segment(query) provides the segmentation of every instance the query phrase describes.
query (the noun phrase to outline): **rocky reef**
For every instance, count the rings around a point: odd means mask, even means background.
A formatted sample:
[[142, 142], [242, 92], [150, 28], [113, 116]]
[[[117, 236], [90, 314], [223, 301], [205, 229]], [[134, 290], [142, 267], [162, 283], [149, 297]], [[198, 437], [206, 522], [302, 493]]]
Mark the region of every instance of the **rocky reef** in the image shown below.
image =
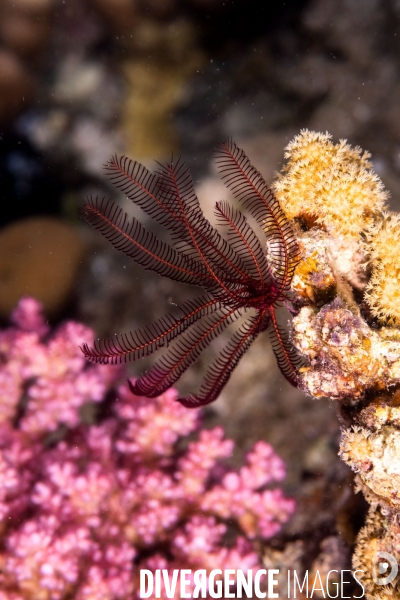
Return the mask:
[[363, 492], [370, 508], [366, 524], [359, 534], [353, 558], [353, 567], [365, 571], [362, 580], [368, 599], [398, 598], [399, 590], [396, 580], [389, 586], [378, 584], [372, 575], [377, 552], [389, 552], [395, 556], [399, 555], [400, 465], [400, 352], [399, 305], [400, 273], [397, 265], [400, 252], [400, 234], [399, 215], [385, 211], [388, 194], [372, 169], [368, 154], [352, 148], [343, 140], [335, 145], [328, 134], [320, 134], [304, 130], [288, 145], [286, 153], [287, 162], [274, 186], [283, 208], [296, 224], [302, 253], [293, 281], [294, 303], [299, 311], [293, 320], [293, 342], [303, 356], [307, 358], [308, 365], [300, 369], [299, 385], [308, 394], [316, 398], [325, 397], [338, 401], [342, 430], [340, 455], [356, 474], [356, 489]]

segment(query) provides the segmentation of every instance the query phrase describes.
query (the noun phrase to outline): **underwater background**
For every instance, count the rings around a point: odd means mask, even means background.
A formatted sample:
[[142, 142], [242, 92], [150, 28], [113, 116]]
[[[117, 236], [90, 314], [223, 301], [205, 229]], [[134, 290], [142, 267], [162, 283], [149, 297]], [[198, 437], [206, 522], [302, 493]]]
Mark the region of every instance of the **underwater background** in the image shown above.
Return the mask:
[[[87, 195], [111, 197], [158, 235], [159, 230], [107, 181], [102, 165], [114, 154], [126, 154], [151, 169], [179, 154], [190, 168], [205, 215], [214, 222], [214, 202], [231, 198], [212, 162], [214, 146], [231, 136], [270, 184], [284, 162], [284, 148], [302, 128], [331, 133], [335, 142], [342, 138], [371, 152], [373, 167], [391, 193], [390, 208], [400, 210], [400, 2], [393, 0], [292, 0], [282, 3], [235, 0], [2, 0], [0, 7], [0, 297], [0, 351], [4, 368], [0, 376], [0, 448], [12, 448], [17, 459], [5, 454], [0, 462], [0, 475], [19, 482], [0, 490], [0, 600], [79, 598], [136, 598], [138, 565], [155, 568], [205, 565], [192, 540], [216, 536], [207, 552], [214, 564], [304, 570], [351, 569], [351, 550], [367, 509], [364, 499], [353, 494], [353, 472], [337, 458], [340, 426], [333, 401], [312, 399], [289, 385], [280, 374], [268, 338], [259, 338], [244, 357], [218, 400], [195, 417], [179, 407], [166, 410], [162, 401], [142, 402], [145, 416], [133, 411], [124, 373], [85, 365], [78, 345], [150, 324], [177, 304], [192, 297], [191, 289], [141, 269], [80, 220], [80, 211]], [[156, 488], [166, 490], [193, 470], [192, 459], [200, 471], [199, 479], [177, 487], [164, 512], [163, 500], [146, 522], [142, 513], [126, 510], [123, 533], [97, 533], [78, 560], [67, 562], [80, 544], [70, 531], [101, 531], [102, 515], [111, 529], [119, 522], [124, 488], [137, 492], [139, 473], [154, 473], [139, 501], [156, 500]], [[46, 500], [46, 493], [56, 498], [89, 489], [91, 470], [108, 491], [89, 492], [99, 501], [94, 508], [57, 508]], [[178, 389], [197, 390], [207, 365], [228, 340], [223, 334], [188, 372]], [[227, 508], [234, 502], [219, 486], [231, 471], [244, 489], [247, 500], [238, 500], [237, 512], [211, 511], [218, 499]], [[64, 463], [78, 464], [87, 459], [79, 485], [76, 474], [53, 475]], [[131, 482], [111, 488], [107, 473], [120, 469]], [[130, 377], [141, 374], [152, 362], [151, 357], [127, 366]], [[121, 458], [98, 442], [103, 434], [120, 445]], [[122, 561], [101, 555], [107, 545], [117, 553], [124, 538]], [[44, 539], [45, 533], [68, 545], [65, 555]], [[272, 496], [260, 498], [269, 481], [280, 481]], [[247, 453], [260, 470], [241, 472]], [[196, 497], [207, 489], [210, 498], [198, 512]], [[30, 546], [34, 530], [43, 537], [38, 547]], [[160, 449], [155, 445], [169, 430], [174, 432]], [[97, 572], [87, 565], [98, 550]], [[42, 308], [32, 301], [17, 304], [26, 295], [40, 301]], [[201, 437], [191, 455], [194, 431]], [[47, 542], [48, 558], [37, 553]], [[212, 521], [192, 521], [199, 513]], [[62, 566], [72, 574], [64, 583]], [[50, 555], [58, 556], [58, 564], [50, 566]], [[89, 457], [83, 458], [90, 437]], [[130, 420], [136, 428], [128, 434]], [[9, 433], [18, 429], [18, 440]]]

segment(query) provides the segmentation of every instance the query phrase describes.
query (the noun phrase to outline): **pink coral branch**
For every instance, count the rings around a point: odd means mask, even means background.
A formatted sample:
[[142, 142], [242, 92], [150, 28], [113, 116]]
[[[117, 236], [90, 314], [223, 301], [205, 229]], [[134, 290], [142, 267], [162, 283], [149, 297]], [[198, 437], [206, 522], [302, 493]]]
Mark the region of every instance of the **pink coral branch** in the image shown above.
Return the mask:
[[[13, 326], [0, 332], [0, 348], [3, 358], [0, 371], [0, 600], [27, 600], [33, 598], [93, 600], [132, 600], [138, 597], [138, 581], [140, 568], [239, 569], [259, 568], [261, 562], [255, 539], [267, 538], [276, 533], [294, 510], [294, 501], [285, 498], [280, 489], [265, 489], [265, 485], [285, 477], [285, 467], [268, 444], [259, 441], [248, 455], [246, 463], [239, 471], [229, 471], [221, 462], [232, 454], [234, 442], [225, 439], [222, 428], [199, 431], [199, 413], [187, 410], [178, 403], [176, 391], [169, 390], [157, 398], [133, 397], [127, 385], [119, 383], [123, 371], [117, 367], [85, 364], [78, 346], [92, 338], [93, 333], [82, 324], [69, 322], [52, 331], [45, 327], [39, 304], [31, 299], [24, 299], [12, 315]], [[90, 424], [82, 423], [81, 408], [86, 403], [101, 403], [112, 389], [116, 398], [109, 418]], [[237, 525], [229, 547], [225, 543], [225, 536], [232, 522]], [[197, 433], [197, 437], [187, 445], [179, 444], [184, 437]]]

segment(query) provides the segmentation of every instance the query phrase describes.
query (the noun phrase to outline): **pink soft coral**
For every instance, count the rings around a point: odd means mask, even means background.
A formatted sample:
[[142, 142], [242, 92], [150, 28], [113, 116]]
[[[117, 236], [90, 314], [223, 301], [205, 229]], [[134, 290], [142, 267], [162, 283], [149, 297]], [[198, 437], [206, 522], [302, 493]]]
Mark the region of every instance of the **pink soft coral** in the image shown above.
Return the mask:
[[19, 419], [19, 429], [36, 438], [55, 430], [61, 423], [72, 428], [80, 423], [79, 409], [87, 402], [100, 402], [104, 397], [110, 383], [116, 378], [117, 372], [114, 367], [105, 365], [95, 366], [88, 366], [78, 346], [93, 338], [93, 331], [79, 323], [69, 322], [57, 329], [50, 338], [46, 338], [48, 328], [41, 313], [39, 303], [30, 298], [25, 298], [20, 301], [11, 318], [15, 326], [0, 332], [0, 352], [4, 363], [0, 371], [0, 423], [14, 420], [21, 411], [21, 401], [24, 409]]
[[[60, 600], [72, 597], [76, 600], [132, 600], [138, 597], [140, 568], [239, 569], [258, 568], [260, 564], [254, 538], [268, 538], [278, 530], [294, 510], [294, 502], [285, 498], [280, 489], [264, 490], [265, 485], [285, 477], [284, 465], [267, 443], [259, 442], [247, 457], [246, 465], [237, 472], [229, 471], [220, 460], [232, 455], [233, 441], [223, 439], [223, 429], [204, 430], [183, 449], [180, 439], [199, 430], [198, 412], [187, 410], [177, 403], [175, 390], [170, 390], [155, 399], [132, 396], [127, 385], [118, 383], [123, 373], [119, 368], [86, 364], [78, 346], [93, 337], [93, 333], [81, 324], [70, 322], [51, 333], [41, 315], [40, 306], [33, 299], [23, 299], [12, 316], [13, 326], [0, 333], [0, 465], [0, 600]], [[115, 395], [107, 416], [91, 424], [82, 422], [81, 411], [84, 404], [102, 402], [111, 392]], [[233, 522], [240, 532], [227, 547], [224, 537]]]

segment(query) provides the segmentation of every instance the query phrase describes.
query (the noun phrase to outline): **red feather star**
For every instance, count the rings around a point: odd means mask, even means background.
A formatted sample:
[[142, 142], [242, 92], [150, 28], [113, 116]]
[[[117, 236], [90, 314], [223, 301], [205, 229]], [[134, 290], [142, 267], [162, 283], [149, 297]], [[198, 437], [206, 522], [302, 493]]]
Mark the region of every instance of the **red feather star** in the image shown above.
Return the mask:
[[219, 145], [216, 150], [217, 167], [224, 183], [258, 224], [263, 232], [266, 249], [242, 213], [225, 201], [216, 203], [215, 211], [219, 224], [226, 232], [225, 238], [203, 215], [188, 168], [179, 160], [163, 166], [153, 173], [140, 164], [125, 157], [113, 157], [106, 166], [107, 173], [113, 184], [150, 216], [169, 231], [172, 244], [167, 244], [145, 229], [137, 219], [132, 219], [113, 202], [102, 199], [89, 199], [83, 209], [83, 219], [104, 235], [114, 247], [147, 269], [180, 282], [203, 287], [205, 294], [183, 304], [178, 317], [167, 315], [146, 328], [95, 342], [92, 348], [86, 345], [81, 348], [85, 356], [91, 362], [114, 364], [138, 359], [166, 346], [168, 352], [147, 372], [130, 385], [133, 394], [155, 397], [171, 387], [217, 336], [234, 321], [245, 316], [252, 308], [253, 316], [247, 316], [208, 371], [198, 393], [178, 400], [187, 407], [196, 407], [208, 404], [217, 398], [240, 359], [261, 332], [269, 330], [273, 348], [280, 370], [288, 381], [296, 385], [298, 368], [301, 362], [286, 333], [277, 323], [276, 308], [284, 303], [290, 309], [290, 285], [295, 268], [299, 261], [299, 249], [292, 227], [274, 195], [259, 172], [254, 168], [245, 154], [230, 139]]

